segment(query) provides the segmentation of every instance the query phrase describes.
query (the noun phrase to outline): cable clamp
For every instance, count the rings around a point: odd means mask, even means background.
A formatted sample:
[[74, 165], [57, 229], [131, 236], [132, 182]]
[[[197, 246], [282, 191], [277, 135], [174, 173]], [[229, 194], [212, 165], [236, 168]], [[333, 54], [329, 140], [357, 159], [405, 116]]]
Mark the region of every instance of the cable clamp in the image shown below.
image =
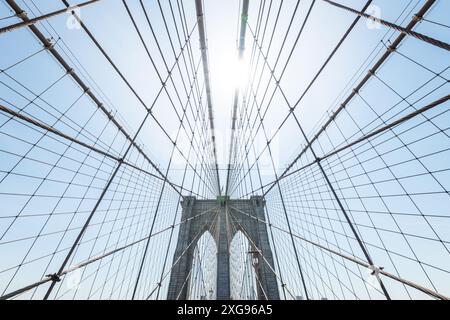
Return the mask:
[[379, 275], [382, 270], [384, 270], [384, 267], [378, 267], [374, 265], [370, 265], [368, 268], [372, 271], [371, 274], [372, 275], [377, 277], [378, 279], [379, 277]]
[[52, 44], [52, 39], [47, 39], [48, 43], [45, 43], [44, 46], [45, 49], [49, 50], [53, 49], [55, 44], [53, 42]]
[[60, 282], [61, 280], [60, 276], [55, 273], [56, 274], [49, 274], [45, 276], [48, 277], [54, 282]]
[[392, 53], [393, 52], [395, 52], [397, 48], [393, 45], [392, 45], [388, 47], [387, 50]]
[[22, 10], [21, 12], [17, 14], [17, 17], [22, 18], [22, 19], [27, 18], [27, 15], [26, 11]]
[[412, 18], [412, 19], [414, 22], [418, 22], [422, 20], [424, 18], [416, 14], [414, 14]]

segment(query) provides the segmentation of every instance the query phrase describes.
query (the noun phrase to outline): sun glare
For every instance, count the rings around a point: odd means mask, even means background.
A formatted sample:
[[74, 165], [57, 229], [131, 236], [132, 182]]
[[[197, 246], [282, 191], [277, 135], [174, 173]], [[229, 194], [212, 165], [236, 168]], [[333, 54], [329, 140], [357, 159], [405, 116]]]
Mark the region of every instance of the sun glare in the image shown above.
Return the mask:
[[216, 77], [214, 80], [214, 84], [215, 88], [223, 92], [223, 94], [228, 94], [229, 97], [232, 98], [235, 90], [237, 88], [241, 90], [244, 89], [248, 82], [249, 76], [249, 66], [248, 61], [245, 56], [243, 59], [239, 59], [237, 52], [223, 52], [220, 56], [215, 62], [214, 68], [214, 72], [216, 72]]

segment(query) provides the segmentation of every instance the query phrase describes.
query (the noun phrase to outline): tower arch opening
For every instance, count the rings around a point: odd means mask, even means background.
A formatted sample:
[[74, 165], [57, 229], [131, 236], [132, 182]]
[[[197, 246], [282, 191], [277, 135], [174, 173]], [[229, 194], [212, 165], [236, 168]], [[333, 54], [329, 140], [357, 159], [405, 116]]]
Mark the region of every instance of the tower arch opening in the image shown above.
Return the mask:
[[258, 296], [258, 284], [257, 275], [254, 268], [257, 266], [257, 259], [255, 255], [256, 251], [252, 247], [251, 243], [240, 229], [234, 236], [230, 245], [230, 291], [232, 300], [256, 300]]
[[215, 240], [209, 231], [205, 231], [202, 236], [198, 240], [194, 250], [191, 268], [188, 277], [188, 290], [187, 299], [192, 300], [212, 300], [216, 299], [217, 283], [216, 284], [217, 272], [217, 246]]

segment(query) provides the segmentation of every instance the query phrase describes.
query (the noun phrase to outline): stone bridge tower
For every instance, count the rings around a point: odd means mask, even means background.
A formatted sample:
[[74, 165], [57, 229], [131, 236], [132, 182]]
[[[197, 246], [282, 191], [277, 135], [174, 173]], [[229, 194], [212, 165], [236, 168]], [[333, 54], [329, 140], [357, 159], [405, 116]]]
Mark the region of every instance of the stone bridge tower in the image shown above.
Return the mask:
[[171, 273], [168, 294], [168, 300], [187, 299], [189, 279], [186, 281], [193, 262], [195, 247], [202, 234], [210, 230], [217, 246], [217, 288], [216, 296], [218, 300], [230, 300], [230, 244], [235, 234], [240, 231], [247, 237], [252, 247], [253, 258], [257, 260], [255, 273], [258, 278], [262, 288], [258, 288], [258, 298], [262, 300], [266, 297], [270, 300], [278, 300], [279, 296], [277, 280], [274, 271], [274, 262], [265, 221], [264, 208], [265, 202], [262, 197], [256, 196], [248, 200], [231, 200], [227, 198], [215, 200], [198, 200], [194, 197], [185, 197], [182, 203], [182, 221], [188, 220], [180, 226], [177, 245], [173, 259], [174, 266]]

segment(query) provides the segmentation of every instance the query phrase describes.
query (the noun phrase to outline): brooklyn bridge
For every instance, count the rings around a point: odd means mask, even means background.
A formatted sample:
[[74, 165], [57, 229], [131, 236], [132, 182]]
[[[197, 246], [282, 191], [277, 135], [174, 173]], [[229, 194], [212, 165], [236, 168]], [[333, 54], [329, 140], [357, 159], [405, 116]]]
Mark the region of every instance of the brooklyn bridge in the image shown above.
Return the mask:
[[0, 300], [106, 300], [424, 300], [447, 300], [450, 296], [450, 1], [442, 0], [114, 0], [55, 0], [0, 0]]

